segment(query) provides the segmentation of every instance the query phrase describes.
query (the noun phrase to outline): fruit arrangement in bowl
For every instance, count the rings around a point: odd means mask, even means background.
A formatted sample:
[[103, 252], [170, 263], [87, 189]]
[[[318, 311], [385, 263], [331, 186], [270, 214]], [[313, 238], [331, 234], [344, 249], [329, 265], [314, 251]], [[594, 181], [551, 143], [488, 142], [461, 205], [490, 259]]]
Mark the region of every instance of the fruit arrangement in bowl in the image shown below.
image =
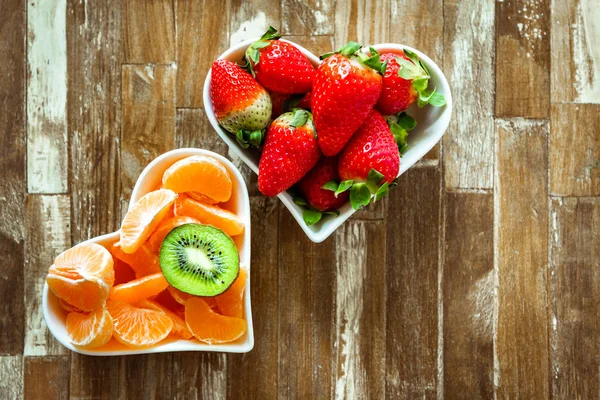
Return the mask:
[[278, 196], [292, 213], [312, 241], [319, 242], [325, 239], [355, 211], [385, 196], [401, 174], [427, 153], [440, 139], [448, 125], [451, 113], [451, 97], [448, 84], [440, 69], [425, 55], [406, 46], [391, 44], [381, 44], [364, 48], [353, 41], [335, 51], [317, 57], [297, 44], [282, 39], [275, 29], [271, 27], [261, 38], [244, 42], [230, 49], [214, 62], [205, 82], [204, 97], [208, 118], [217, 132], [236, 154], [258, 174], [258, 188], [265, 196]]
[[43, 301], [44, 316], [50, 330], [63, 345], [77, 352], [94, 355], [117, 355], [153, 352], [198, 350], [240, 352], [248, 351], [254, 346], [249, 292], [250, 226], [248, 194], [241, 174], [227, 159], [214, 153], [197, 149], [180, 149], [166, 153], [151, 163], [144, 171], [134, 189], [130, 205], [119, 231], [84, 242], [60, 254], [48, 271]]

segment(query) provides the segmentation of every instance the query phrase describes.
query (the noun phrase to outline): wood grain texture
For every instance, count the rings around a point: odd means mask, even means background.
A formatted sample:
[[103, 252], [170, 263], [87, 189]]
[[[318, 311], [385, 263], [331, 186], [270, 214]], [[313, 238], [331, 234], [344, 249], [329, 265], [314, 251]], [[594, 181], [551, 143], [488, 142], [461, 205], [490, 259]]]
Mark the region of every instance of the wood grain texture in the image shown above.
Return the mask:
[[46, 275], [55, 258], [62, 252], [70, 247], [71, 243], [70, 215], [71, 205], [69, 196], [65, 195], [48, 196], [44, 195], [28, 195], [26, 209], [26, 223], [27, 227], [25, 249], [26, 254], [24, 276], [27, 283], [24, 293], [25, 313], [26, 317], [23, 355], [28, 356], [38, 356], [68, 354], [68, 350], [58, 343], [49, 332], [43, 317], [42, 304], [42, 295]]
[[15, 400], [23, 398], [23, 361], [21, 355], [17, 355], [13, 356], [0, 356], [0, 398], [5, 399]]
[[386, 259], [385, 246], [386, 238], [385, 225], [381, 223], [353, 222], [342, 225], [335, 235], [336, 248], [341, 250], [337, 252], [336, 263], [337, 267], [335, 335], [334, 371], [338, 371], [335, 377], [334, 397], [338, 399], [347, 398], [385, 398], [386, 364], [386, 289]]
[[[252, 211], [252, 231], [257, 233], [252, 235], [251, 284], [251, 292], [255, 345], [251, 352], [243, 355], [232, 354], [227, 356], [228, 380], [229, 384], [227, 394], [229, 398], [240, 399], [251, 398], [267, 399], [276, 398], [278, 389], [277, 380], [279, 351], [278, 347], [279, 337], [278, 327], [279, 311], [278, 293], [279, 272], [278, 268], [279, 246], [279, 216], [282, 206], [280, 201], [276, 198], [257, 197], [250, 198], [250, 203]], [[265, 379], [257, 379], [258, 375]]]
[[600, 196], [600, 166], [596, 165], [600, 162], [600, 105], [584, 105], [562, 104], [552, 106], [550, 142], [550, 191], [553, 195], [570, 196]]
[[279, 0], [227, 0], [231, 10], [229, 26], [230, 40], [229, 39], [230, 47], [245, 40], [259, 37], [264, 34], [270, 25], [276, 27], [280, 26], [281, 18], [281, 5]]
[[68, 189], [67, 121], [66, 117], [67, 99], [67, 65], [65, 21], [66, 15], [66, 0], [58, 0], [53, 2], [41, 1], [27, 1], [27, 23], [28, 27], [27, 40], [28, 71], [27, 90], [27, 177], [28, 193], [66, 193]]
[[329, 52], [334, 51], [334, 36], [310, 36], [306, 35], [304, 36], [300, 35], [296, 36], [292, 35], [290, 36], [285, 36], [285, 40], [286, 39], [298, 44], [303, 47], [310, 50], [314, 54], [318, 56], [325, 53]]
[[123, 22], [122, 29], [123, 51], [123, 58], [125, 63], [170, 63], [175, 61], [176, 46], [175, 33], [175, 13], [173, 0], [155, 0], [151, 1], [141, 0], [125, 0], [122, 4]]
[[493, 397], [493, 360], [494, 290], [494, 209], [492, 193], [446, 193], [445, 198], [445, 238], [443, 281], [443, 314], [444, 395], [450, 399], [489, 399]]
[[580, 103], [600, 103], [600, 23], [600, 8], [595, 0], [552, 0], [551, 43], [553, 61], [551, 65], [551, 99], [553, 103], [575, 102]]
[[72, 200], [72, 216], [73, 238], [75, 243], [116, 230], [120, 224], [119, 197], [121, 188], [120, 153], [121, 113], [121, 66], [122, 59], [121, 36], [121, 9], [109, 1], [82, 2], [70, 1], [67, 8], [67, 47], [69, 75], [68, 80], [68, 126], [70, 141], [70, 188]]
[[125, 357], [100, 357], [86, 356], [71, 352], [70, 388], [70, 397], [76, 399], [96, 399], [109, 400], [122, 398], [121, 391], [125, 389], [127, 383], [125, 379], [124, 363]]
[[327, 396], [332, 392], [334, 383], [332, 378], [335, 374], [335, 367], [333, 363], [335, 328], [332, 323], [336, 315], [335, 304], [336, 270], [335, 266], [336, 248], [333, 237], [318, 245], [310, 242], [288, 210], [281, 207], [279, 215], [279, 249], [278, 266], [279, 270], [278, 295], [279, 310], [278, 333], [279, 340], [278, 397], [293, 399], [316, 398]]
[[176, 114], [176, 124], [175, 147], [180, 148], [192, 147], [205, 149], [213, 151], [223, 155], [227, 154], [227, 145], [218, 135], [214, 130], [208, 120], [206, 113], [203, 109], [177, 109]]
[[176, 65], [124, 65], [122, 71], [122, 128], [121, 147], [122, 197], [128, 199], [140, 173], [146, 165], [159, 155], [173, 148], [175, 132], [175, 97]]
[[128, 399], [136, 398], [145, 399], [172, 399], [174, 396], [172, 381], [174, 367], [173, 354], [165, 353], [160, 354], [150, 354], [135, 356], [121, 357], [123, 367], [125, 384], [121, 386], [120, 394], [121, 398]]
[[600, 344], [600, 321], [597, 314], [600, 309], [600, 198], [566, 198], [551, 200], [551, 248], [550, 279], [551, 321], [549, 321], [550, 347], [552, 362], [552, 396], [558, 399], [588, 399], [597, 398], [600, 393], [600, 371], [599, 364]]
[[335, 0], [311, 0], [307, 1], [295, 0], [281, 0], [281, 33], [285, 35], [330, 35], [334, 33], [334, 18]]
[[506, 0], [496, 3], [496, 101], [495, 116], [502, 117], [548, 118], [550, 111], [550, 0]]
[[465, 1], [447, 0], [444, 4], [444, 72], [452, 89], [453, 102], [459, 106], [455, 106], [448, 130], [443, 138], [443, 155], [445, 184], [447, 188], [490, 189], [493, 184], [494, 127], [493, 123], [494, 103], [494, 27], [494, 0], [469, 0]]
[[386, 305], [387, 328], [386, 333], [386, 363], [386, 397], [392, 399], [436, 398], [438, 386], [438, 283], [440, 223], [440, 171], [436, 168], [417, 168], [409, 171], [402, 176], [388, 203], [388, 215], [402, 216], [401, 222], [386, 225], [386, 277], [387, 282]]
[[218, 400], [225, 399], [227, 392], [227, 370], [225, 354], [211, 353], [177, 353], [173, 355], [173, 397], [179, 399], [187, 399], [192, 398], [201, 399], [208, 398]]
[[[0, 254], [4, 255], [4, 264], [0, 271], [0, 364], [13, 362], [13, 358], [5, 358], [1, 355], [22, 355], [25, 316], [23, 300], [24, 283], [23, 278], [25, 228], [23, 222], [25, 218], [26, 168], [26, 106], [25, 102], [26, 86], [26, 35], [27, 29], [26, 6], [21, 0], [3, 1], [3, 17], [0, 23], [0, 68], [4, 76], [0, 81], [0, 141], [0, 168], [2, 175], [0, 183]], [[0, 394], [9, 392], [8, 385], [5, 389], [0, 389]]]
[[549, 387], [547, 313], [548, 227], [548, 188], [547, 183], [548, 157], [546, 144], [548, 139], [548, 122], [522, 119], [496, 121], [497, 141], [497, 175], [495, 185], [497, 244], [497, 270], [498, 278], [497, 329], [495, 333], [495, 385], [497, 398], [547, 398]]
[[383, 0], [356, 0], [354, 1], [336, 1], [335, 6], [335, 28], [334, 43], [336, 49], [345, 45], [348, 41], [352, 40], [366, 46], [379, 43], [385, 43], [390, 33], [390, 2]]
[[[215, 59], [229, 47], [229, 14], [230, 8], [227, 1], [217, 0], [205, 0], [199, 1], [185, 0], [177, 2], [177, 106], [194, 108], [203, 106], [202, 94], [205, 77]], [[209, 45], [197, 37], [211, 37]]]
[[24, 389], [24, 400], [35, 400], [44, 398], [49, 399], [69, 399], [69, 393], [70, 361], [70, 356], [57, 356], [53, 357], [25, 357], [23, 369]]

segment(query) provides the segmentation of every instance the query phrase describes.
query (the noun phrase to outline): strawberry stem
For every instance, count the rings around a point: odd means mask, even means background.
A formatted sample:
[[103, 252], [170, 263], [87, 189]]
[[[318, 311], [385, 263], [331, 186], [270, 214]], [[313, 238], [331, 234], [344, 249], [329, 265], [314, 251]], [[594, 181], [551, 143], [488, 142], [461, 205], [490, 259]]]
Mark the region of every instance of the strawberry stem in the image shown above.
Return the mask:
[[336, 53], [338, 53], [346, 57], [349, 57], [357, 52], [363, 46], [353, 41], [351, 41], [343, 47], [337, 50]]

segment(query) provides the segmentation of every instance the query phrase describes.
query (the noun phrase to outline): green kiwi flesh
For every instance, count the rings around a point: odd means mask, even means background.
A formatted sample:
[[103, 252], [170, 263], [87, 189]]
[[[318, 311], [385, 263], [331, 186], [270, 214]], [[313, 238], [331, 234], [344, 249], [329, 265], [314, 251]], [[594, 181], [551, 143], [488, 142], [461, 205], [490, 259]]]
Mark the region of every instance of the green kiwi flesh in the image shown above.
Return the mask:
[[176, 288], [186, 293], [199, 296], [213, 296], [223, 293], [232, 283], [238, 275], [239, 269], [239, 257], [237, 249], [232, 239], [220, 229], [208, 225], [192, 224], [185, 224], [171, 230], [164, 239], [160, 251], [160, 266], [167, 281]]

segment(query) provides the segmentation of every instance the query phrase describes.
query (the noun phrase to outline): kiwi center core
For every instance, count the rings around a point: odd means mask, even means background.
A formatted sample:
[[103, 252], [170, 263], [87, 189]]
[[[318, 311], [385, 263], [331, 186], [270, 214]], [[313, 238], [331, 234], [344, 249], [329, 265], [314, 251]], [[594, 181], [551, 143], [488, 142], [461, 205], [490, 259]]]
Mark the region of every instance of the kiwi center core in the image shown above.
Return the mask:
[[206, 270], [212, 271], [216, 270], [215, 266], [207, 256], [204, 251], [196, 248], [188, 247], [185, 250], [187, 258], [190, 263], [197, 265]]

